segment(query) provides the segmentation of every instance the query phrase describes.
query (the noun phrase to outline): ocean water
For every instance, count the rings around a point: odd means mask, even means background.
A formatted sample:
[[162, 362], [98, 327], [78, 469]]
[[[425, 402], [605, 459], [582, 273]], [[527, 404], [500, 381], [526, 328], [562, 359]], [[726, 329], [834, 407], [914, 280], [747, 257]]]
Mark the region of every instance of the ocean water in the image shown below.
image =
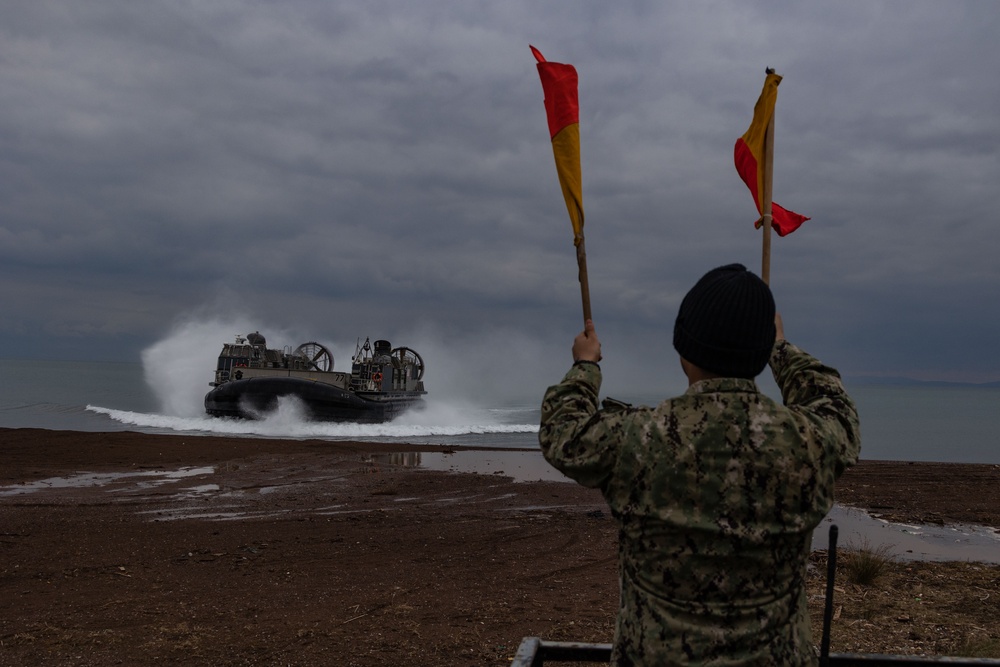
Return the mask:
[[[282, 404], [276, 414], [260, 422], [209, 417], [203, 413], [202, 401], [211, 377], [211, 368], [174, 369], [172, 373], [156, 371], [164, 365], [155, 363], [110, 363], [0, 360], [0, 427], [24, 427], [98, 432], [128, 430], [150, 433], [398, 441], [451, 445], [458, 448], [486, 445], [509, 449], [536, 448], [540, 396], [525, 396], [521, 401], [479, 404], [452, 399], [435, 399], [433, 375], [427, 377], [429, 392], [426, 408], [406, 415], [389, 424], [373, 425], [313, 423], [305, 421], [292, 401]], [[1000, 389], [987, 387], [902, 385], [863, 385], [848, 387], [859, 408], [862, 426], [862, 458], [873, 460], [932, 461], [1000, 464]], [[623, 397], [635, 403], [653, 403], [656, 397]], [[762, 384], [764, 391], [772, 394], [774, 389]]]
[[487, 445], [508, 448], [537, 447], [538, 406], [529, 404], [482, 405], [429, 398], [426, 407], [411, 412], [388, 424], [340, 424], [307, 422], [293, 400], [281, 402], [276, 412], [264, 420], [252, 421], [206, 416], [202, 401], [210, 386], [211, 368], [196, 374], [162, 375], [140, 363], [112, 363], [0, 360], [0, 427], [106, 432], [127, 430], [148, 433], [177, 433], [200, 435], [400, 441], [464, 446]]
[[[435, 398], [432, 381], [425, 408], [407, 413], [388, 424], [341, 424], [309, 422], [303, 418], [301, 408], [292, 400], [282, 400], [276, 412], [264, 420], [252, 421], [206, 416], [202, 402], [213, 376], [214, 363], [210, 366], [167, 363], [153, 353], [141, 363], [109, 363], [0, 360], [0, 427], [100, 432], [133, 431], [142, 433], [371, 441], [450, 445], [457, 450], [455, 456], [425, 451], [413, 460], [422, 468], [491, 474], [502, 472], [520, 481], [537, 480], [563, 481], [567, 478], [546, 463], [538, 451], [537, 438], [539, 415], [538, 399], [494, 404]], [[461, 449], [488, 446], [511, 451], [481, 452]]]
[[[389, 441], [449, 445], [454, 453], [414, 452], [394, 463], [427, 469], [509, 475], [516, 481], [569, 481], [542, 459], [537, 443], [540, 396], [526, 396], [519, 402], [472, 402], [434, 397], [435, 378], [428, 373], [429, 396], [426, 408], [382, 425], [309, 423], [293, 402], [284, 402], [273, 416], [258, 422], [205, 416], [202, 402], [211, 376], [211, 368], [163, 363], [154, 354], [141, 363], [102, 363], [0, 360], [0, 427], [104, 432], [125, 430], [161, 434]], [[862, 425], [863, 459], [880, 460], [961, 462], [1000, 464], [1000, 388], [861, 385], [848, 388], [858, 404]], [[838, 523], [844, 545], [869, 544], [872, 548], [887, 547], [901, 560], [969, 560], [1000, 563], [1000, 531], [976, 526], [913, 526], [891, 523], [836, 505], [812, 537], [814, 548], [825, 549], [827, 524]], [[777, 388], [764, 379], [761, 389], [774, 397]], [[630, 402], [651, 404], [656, 398], [622, 397]], [[476, 451], [475, 446], [497, 447], [498, 451]], [[0, 492], [23, 492], [21, 484]]]

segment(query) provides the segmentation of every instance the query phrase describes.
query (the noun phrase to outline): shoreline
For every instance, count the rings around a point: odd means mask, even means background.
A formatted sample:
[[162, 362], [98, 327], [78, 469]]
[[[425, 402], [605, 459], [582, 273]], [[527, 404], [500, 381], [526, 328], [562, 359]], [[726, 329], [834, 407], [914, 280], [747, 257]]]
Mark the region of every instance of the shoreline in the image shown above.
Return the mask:
[[[167, 434], [148, 434], [132, 431], [86, 432], [23, 428], [0, 428], [0, 453], [5, 463], [0, 480], [8, 484], [20, 477], [35, 479], [52, 471], [70, 472], [84, 467], [95, 470], [157, 464], [183, 466], [216, 463], [232, 459], [264, 455], [358, 457], [410, 452], [451, 455], [466, 452], [516, 453], [535, 450], [484, 446], [460, 446], [368, 441]], [[841, 505], [860, 508], [893, 522], [927, 524], [962, 523], [1000, 528], [1000, 464], [868, 460], [862, 459], [856, 466], [849, 468], [837, 483], [836, 502]], [[453, 474], [483, 474], [457, 471]]]
[[[131, 469], [141, 466], [196, 466], [255, 456], [311, 456], [351, 459], [411, 452], [448, 455], [475, 452], [517, 453], [535, 450], [479, 446], [474, 447], [393, 442], [167, 434], [148, 434], [132, 431], [86, 432], [23, 428], [0, 428], [0, 454], [5, 464], [0, 474], [0, 483], [8, 484], [83, 470]], [[1000, 529], [1000, 464], [863, 460], [845, 472], [836, 485], [836, 503], [860, 509], [889, 521], [933, 525], [970, 524]], [[451, 474], [480, 474], [484, 473], [456, 471]], [[417, 465], [412, 470], [428, 470]]]
[[[556, 641], [609, 642], [617, 606], [617, 529], [599, 492], [562, 481], [514, 482], [507, 475], [421, 470], [396, 463], [413, 451], [455, 452], [456, 447], [360, 442], [0, 429], [0, 485], [12, 493], [0, 493], [0, 664], [57, 665], [72, 657], [74, 665], [139, 664], [345, 664], [363, 667], [391, 664], [506, 667], [523, 637], [537, 636]], [[954, 562], [898, 562], [876, 587], [858, 588], [838, 569], [840, 617], [834, 624], [832, 651], [953, 655], [967, 644], [1000, 636], [1000, 565]], [[971, 515], [999, 524], [1000, 465], [861, 463], [843, 476], [838, 501], [889, 512], [961, 522]], [[814, 639], [819, 637], [826, 553], [813, 551], [808, 584]], [[59, 481], [83, 471], [94, 477], [75, 485]], [[996, 646], [987, 643], [985, 657], [995, 657]]]

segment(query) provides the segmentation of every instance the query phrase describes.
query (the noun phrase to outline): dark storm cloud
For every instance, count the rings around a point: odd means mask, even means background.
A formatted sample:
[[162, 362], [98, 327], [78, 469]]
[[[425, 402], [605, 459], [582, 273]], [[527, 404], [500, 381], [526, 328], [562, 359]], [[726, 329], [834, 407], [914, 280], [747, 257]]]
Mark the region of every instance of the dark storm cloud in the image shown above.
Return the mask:
[[0, 337], [29, 356], [102, 355], [152, 344], [172, 322], [223, 309], [276, 324], [352, 337], [371, 328], [405, 330], [414, 322], [443, 339], [472, 337], [501, 328], [546, 344], [521, 348], [564, 351], [579, 325], [579, 293], [569, 225], [555, 178], [530, 42], [553, 60], [571, 62], [580, 70], [584, 185], [592, 301], [606, 347], [649, 386], [670, 361], [669, 331], [679, 298], [707, 268], [735, 260], [759, 270], [760, 241], [750, 197], [732, 168], [732, 143], [745, 130], [768, 65], [784, 74], [777, 110], [775, 200], [813, 217], [801, 231], [773, 243], [772, 282], [790, 334], [848, 372], [997, 379], [1000, 361], [990, 346], [1000, 333], [998, 247], [998, 49], [999, 9], [988, 3], [851, 2], [828, 6], [725, 2], [689, 5], [574, 3], [332, 3], [295, 0], [279, 4], [242, 3], [13, 2], [0, 9], [0, 307]]

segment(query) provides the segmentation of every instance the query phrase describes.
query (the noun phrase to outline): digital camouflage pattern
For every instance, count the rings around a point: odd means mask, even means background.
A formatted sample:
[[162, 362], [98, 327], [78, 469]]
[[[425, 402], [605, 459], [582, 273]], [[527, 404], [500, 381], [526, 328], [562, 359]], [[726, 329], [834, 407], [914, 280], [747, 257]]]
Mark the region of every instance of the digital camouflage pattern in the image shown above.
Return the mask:
[[653, 407], [632, 407], [605, 401], [603, 410], [597, 407], [602, 374], [597, 364], [575, 364], [560, 383], [549, 388], [544, 396], [539, 436], [543, 454], [551, 464], [584, 486], [600, 488], [620, 529], [619, 552], [621, 595], [612, 664], [618, 665], [805, 665], [817, 663], [807, 613], [804, 578], [812, 531], [832, 507], [835, 478], [856, 461], [861, 447], [857, 410], [845, 391], [838, 373], [786, 341], [777, 341], [769, 361], [785, 405], [762, 394], [753, 380], [733, 378], [703, 380], [692, 385], [684, 394]]

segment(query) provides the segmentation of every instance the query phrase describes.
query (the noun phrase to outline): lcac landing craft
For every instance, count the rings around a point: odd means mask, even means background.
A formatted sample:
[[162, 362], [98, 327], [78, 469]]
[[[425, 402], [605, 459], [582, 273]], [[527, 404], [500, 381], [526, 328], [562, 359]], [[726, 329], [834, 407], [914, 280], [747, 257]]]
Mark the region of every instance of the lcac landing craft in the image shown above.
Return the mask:
[[296, 397], [305, 407], [310, 419], [321, 421], [375, 423], [389, 421], [411, 407], [422, 404], [425, 393], [423, 382], [424, 363], [419, 354], [407, 347], [393, 347], [385, 340], [359, 342], [349, 372], [334, 371], [334, 357], [327, 348], [316, 342], [302, 343], [293, 352], [289, 346], [282, 350], [267, 348], [264, 336], [255, 331], [245, 337], [237, 335], [235, 343], [225, 343], [219, 357], [212, 390], [205, 396], [205, 409], [209, 415], [255, 419], [274, 409], [280, 396]]

